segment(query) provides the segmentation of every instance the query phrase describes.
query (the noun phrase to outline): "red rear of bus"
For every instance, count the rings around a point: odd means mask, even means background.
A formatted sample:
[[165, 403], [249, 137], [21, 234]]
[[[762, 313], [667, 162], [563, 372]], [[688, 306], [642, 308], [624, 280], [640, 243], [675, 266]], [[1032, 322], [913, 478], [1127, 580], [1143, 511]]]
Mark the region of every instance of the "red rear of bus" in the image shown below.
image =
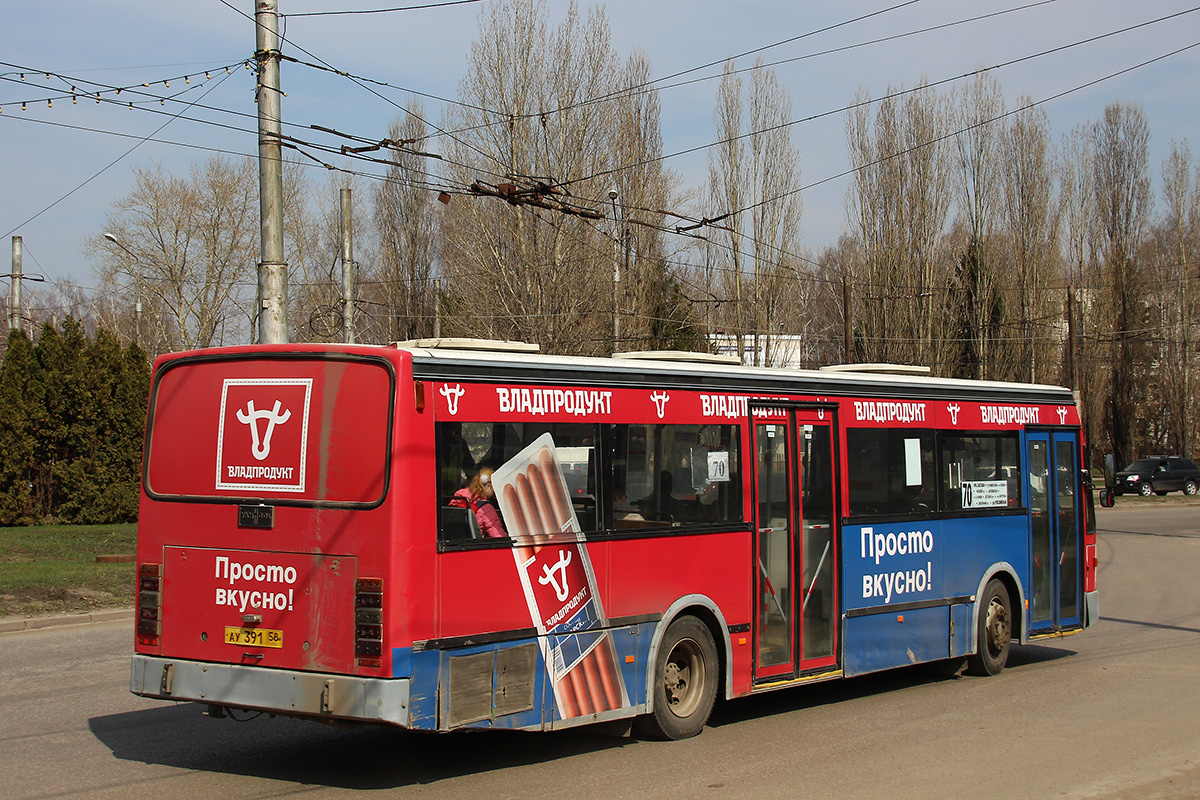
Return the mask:
[[291, 346], [256, 349], [253, 354], [231, 349], [165, 356], [156, 363], [148, 419], [138, 543], [139, 590], [137, 640], [131, 687], [137, 694], [251, 708], [265, 704], [297, 713], [371, 719], [395, 715], [403, 700], [363, 679], [391, 674], [390, 657], [383, 647], [383, 595], [393, 556], [389, 536], [372, 535], [392, 529], [389, 490], [394, 479], [392, 457], [397, 377], [405, 362], [396, 350]]

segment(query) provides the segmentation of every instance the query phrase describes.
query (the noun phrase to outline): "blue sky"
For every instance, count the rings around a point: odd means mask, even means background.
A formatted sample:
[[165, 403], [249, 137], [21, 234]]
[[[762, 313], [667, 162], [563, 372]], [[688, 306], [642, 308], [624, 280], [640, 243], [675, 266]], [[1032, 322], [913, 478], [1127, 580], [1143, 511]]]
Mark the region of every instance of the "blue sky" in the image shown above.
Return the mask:
[[[93, 263], [84, 253], [84, 239], [103, 232], [106, 211], [132, 187], [132, 167], [159, 164], [181, 174], [216, 150], [250, 155], [256, 152], [252, 72], [213, 70], [250, 58], [254, 49], [253, 0], [160, 0], [44, 1], [6, 4], [0, 88], [0, 186], [0, 235], [24, 237], [24, 271], [94, 287]], [[767, 50], [761, 55], [768, 62], [814, 54], [994, 12], [1013, 11], [987, 19], [783, 64], [775, 68], [792, 97], [794, 118], [842, 109], [862, 86], [874, 96], [927, 79], [935, 82], [1195, 8], [1188, 0], [1054, 0], [1023, 9], [1030, 0], [914, 0], [691, 2], [615, 0], [606, 4], [615, 46], [623, 56], [636, 47], [647, 54], [654, 76], [668, 75], [885, 9], [871, 18]], [[342, 71], [443, 98], [455, 98], [475, 31], [479, 3], [381, 14], [307, 17], [301, 13], [417, 5], [430, 0], [278, 0], [288, 40]], [[1172, 140], [1190, 139], [1200, 155], [1197, 48], [1074, 92], [1045, 106], [1056, 137], [1095, 119], [1114, 101], [1138, 102], [1146, 111], [1152, 134], [1151, 166], [1156, 173]], [[1200, 41], [1199, 11], [994, 71], [1011, 107], [1021, 95], [1041, 100]], [[322, 125], [369, 138], [381, 138], [411, 94], [376, 86], [379, 97], [342, 78], [285, 62], [282, 71], [284, 121]], [[661, 90], [663, 150], [670, 154], [712, 142], [716, 79]], [[44, 98], [61, 95], [66, 84], [35, 69], [110, 86], [150, 84], [156, 96], [185, 90], [178, 98], [246, 115], [189, 110], [176, 120], [180, 103], [149, 104], [156, 113], [87, 100], [56, 99], [50, 109]], [[815, 183], [846, 169], [843, 113], [792, 127], [804, 184]], [[815, 253], [842, 234], [847, 178], [823, 183], [804, 193], [802, 246]], [[706, 154], [701, 152], [669, 159], [688, 187], [700, 187], [707, 173]], [[430, 119], [441, 117], [442, 103], [423, 99]], [[174, 143], [138, 142], [169, 121], [154, 137]], [[187, 117], [202, 117], [230, 127], [206, 126]], [[566, 2], [548, 0], [552, 14], [560, 14]], [[687, 76], [720, 75], [719, 65]], [[309, 61], [304, 53], [285, 45], [284, 53]]]

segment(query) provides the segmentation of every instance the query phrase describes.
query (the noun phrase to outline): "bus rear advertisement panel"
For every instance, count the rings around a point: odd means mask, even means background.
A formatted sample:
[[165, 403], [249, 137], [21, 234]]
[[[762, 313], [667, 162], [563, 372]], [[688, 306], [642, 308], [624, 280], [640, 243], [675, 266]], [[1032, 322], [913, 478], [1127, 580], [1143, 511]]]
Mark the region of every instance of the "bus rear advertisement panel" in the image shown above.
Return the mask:
[[[186, 658], [214, 661], [241, 661], [248, 650], [254, 654], [256, 666], [340, 672], [354, 671], [354, 626], [321, 624], [323, 620], [352, 620], [354, 616], [356, 559], [348, 556], [176, 547], [164, 547], [162, 616], [171, 623], [162, 627], [162, 651]], [[223, 619], [227, 624], [213, 627], [213, 619]]]
[[392, 346], [289, 345], [232, 348], [160, 357], [151, 389], [139, 524], [137, 640], [130, 689], [141, 695], [319, 719], [374, 721], [421, 729], [488, 728], [550, 729], [632, 716], [649, 735], [680, 739], [702, 730], [714, 700], [932, 660], [967, 657], [987, 674], [1002, 669], [1009, 640], [1087, 627], [1096, 606], [1094, 536], [1075, 406], [1067, 389], [958, 381], [895, 381], [875, 376], [527, 356], [429, 352]]
[[150, 495], [165, 498], [238, 498], [271, 496], [283, 501], [332, 503], [377, 504], [383, 500], [389, 463], [390, 397], [394, 381], [386, 362], [296, 358], [201, 360], [170, 369], [170, 361], [156, 375], [151, 402], [145, 462], [145, 484]]

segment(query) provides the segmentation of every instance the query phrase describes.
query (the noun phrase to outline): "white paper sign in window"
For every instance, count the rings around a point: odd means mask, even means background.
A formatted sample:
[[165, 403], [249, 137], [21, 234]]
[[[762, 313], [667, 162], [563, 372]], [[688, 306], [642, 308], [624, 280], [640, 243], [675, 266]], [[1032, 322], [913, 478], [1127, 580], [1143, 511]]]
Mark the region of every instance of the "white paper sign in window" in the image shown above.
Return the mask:
[[711, 483], [726, 482], [730, 481], [729, 455], [728, 451], [711, 451], [707, 453], [708, 473], [708, 481]]
[[923, 484], [922, 473], [920, 439], [904, 439], [906, 478], [906, 487], [920, 486]]
[[1008, 505], [1007, 481], [963, 481], [962, 486], [962, 508], [979, 508], [1004, 507]]

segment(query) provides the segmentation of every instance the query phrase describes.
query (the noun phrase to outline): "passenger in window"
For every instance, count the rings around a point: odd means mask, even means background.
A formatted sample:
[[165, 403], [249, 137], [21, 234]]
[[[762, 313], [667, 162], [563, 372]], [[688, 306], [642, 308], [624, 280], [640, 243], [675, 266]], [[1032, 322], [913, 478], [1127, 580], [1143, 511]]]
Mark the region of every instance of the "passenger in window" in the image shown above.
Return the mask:
[[644, 517], [639, 513], [639, 509], [629, 502], [627, 495], [623, 492], [618, 492], [614, 497], [613, 509], [615, 519], [622, 521], [644, 521]]
[[909, 508], [906, 510], [919, 511], [928, 511], [930, 508], [924, 485], [919, 484], [905, 487], [904, 496]]
[[648, 519], [674, 522], [683, 509], [683, 503], [673, 496], [673, 474], [668, 470], [662, 470], [658, 476], [658, 484], [653, 492], [642, 500], [640, 504], [642, 512]]
[[441, 480], [441, 491], [446, 493], [465, 486], [468, 477], [476, 468], [476, 464], [462, 435], [461, 426], [456, 423], [440, 425], [440, 449], [439, 456]]
[[495, 491], [491, 479], [493, 469], [485, 466], [473, 476], [468, 486], [458, 490], [451, 501], [452, 506], [471, 509], [477, 521], [481, 533], [484, 538], [507, 538], [508, 536], [495, 501]]

